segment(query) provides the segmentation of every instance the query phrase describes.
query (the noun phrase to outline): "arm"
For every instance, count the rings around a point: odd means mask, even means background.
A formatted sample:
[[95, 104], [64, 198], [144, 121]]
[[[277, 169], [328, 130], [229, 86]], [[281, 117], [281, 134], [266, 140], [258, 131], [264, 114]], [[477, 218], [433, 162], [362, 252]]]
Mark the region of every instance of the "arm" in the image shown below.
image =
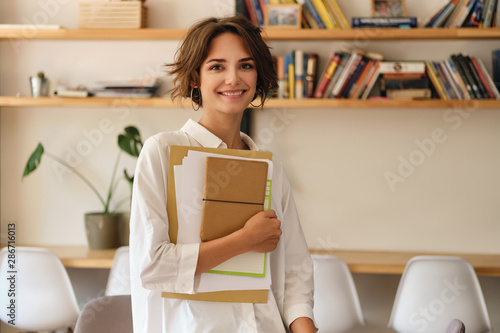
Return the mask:
[[272, 252], [276, 247], [281, 235], [280, 222], [277, 218], [276, 213], [272, 210], [258, 213], [248, 220], [243, 228], [225, 237], [202, 243], [200, 247], [196, 270], [196, 274], [200, 274], [235, 256], [249, 251], [264, 252]]
[[294, 333], [315, 333], [316, 331], [315, 325], [311, 319], [307, 317], [300, 317], [295, 320], [294, 320], [290, 326], [291, 331]]

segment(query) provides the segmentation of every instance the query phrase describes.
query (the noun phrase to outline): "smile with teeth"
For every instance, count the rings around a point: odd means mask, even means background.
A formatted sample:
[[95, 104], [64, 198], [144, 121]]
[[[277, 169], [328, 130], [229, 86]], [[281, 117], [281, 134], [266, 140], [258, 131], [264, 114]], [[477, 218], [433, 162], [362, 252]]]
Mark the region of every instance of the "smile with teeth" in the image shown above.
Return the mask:
[[244, 93], [244, 90], [240, 90], [242, 91], [232, 92], [220, 92], [220, 94], [227, 96], [238, 96]]

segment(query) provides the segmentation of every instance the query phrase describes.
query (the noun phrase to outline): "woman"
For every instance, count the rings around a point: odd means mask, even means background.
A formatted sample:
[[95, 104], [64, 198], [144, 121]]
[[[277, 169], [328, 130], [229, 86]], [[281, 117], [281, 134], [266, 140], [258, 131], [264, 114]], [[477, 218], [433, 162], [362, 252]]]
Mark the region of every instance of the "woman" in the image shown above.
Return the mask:
[[[131, 218], [131, 233], [130, 244], [134, 332], [271, 332], [315, 332], [312, 310], [313, 289], [312, 264], [296, 212], [288, 181], [285, 177], [280, 163], [274, 162], [271, 210], [258, 213], [247, 221], [243, 228], [227, 236], [199, 244], [171, 244], [168, 235], [169, 224], [166, 209], [166, 198], [170, 145], [257, 150], [256, 144], [246, 135], [239, 131], [244, 109], [258, 96], [262, 105], [269, 93], [277, 87], [276, 71], [269, 49], [260, 36], [260, 30], [242, 16], [220, 19], [207, 19], [192, 27], [177, 53], [174, 63], [167, 65], [174, 78], [173, 99], [190, 97], [194, 109], [203, 108], [199, 123], [189, 120], [180, 131], [157, 134], [146, 141], [138, 161], [134, 184]], [[248, 251], [269, 252], [271, 267], [272, 286], [266, 304], [207, 302], [161, 298], [161, 292], [196, 293], [196, 276], [237, 255]]]

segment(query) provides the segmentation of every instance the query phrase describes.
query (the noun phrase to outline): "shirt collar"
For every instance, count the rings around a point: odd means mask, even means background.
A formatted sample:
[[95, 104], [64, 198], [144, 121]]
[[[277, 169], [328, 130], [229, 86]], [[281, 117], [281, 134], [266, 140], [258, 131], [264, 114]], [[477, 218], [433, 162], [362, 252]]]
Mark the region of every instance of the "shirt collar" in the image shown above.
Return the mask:
[[[197, 141], [202, 147], [215, 148], [227, 148], [227, 145], [219, 138], [214, 134], [194, 120], [189, 119], [181, 129], [182, 131], [186, 133]], [[251, 150], [260, 150], [256, 144], [249, 136], [244, 133], [240, 132], [241, 138], [247, 145]]]

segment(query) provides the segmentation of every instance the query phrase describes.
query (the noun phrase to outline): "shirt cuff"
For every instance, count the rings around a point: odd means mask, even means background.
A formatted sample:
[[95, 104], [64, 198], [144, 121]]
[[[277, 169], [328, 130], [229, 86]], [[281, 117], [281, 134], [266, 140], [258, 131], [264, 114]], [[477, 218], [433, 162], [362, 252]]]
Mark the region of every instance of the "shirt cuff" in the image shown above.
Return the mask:
[[301, 317], [305, 317], [309, 318], [314, 321], [313, 322], [317, 330], [317, 326], [314, 320], [313, 310], [312, 309], [309, 305], [305, 304], [298, 304], [292, 306], [284, 311], [284, 318], [288, 328], [290, 326], [294, 320]]
[[176, 281], [176, 291], [180, 293], [195, 294], [195, 273], [197, 265], [200, 244], [182, 244], [182, 248], [181, 253], [178, 274]]

